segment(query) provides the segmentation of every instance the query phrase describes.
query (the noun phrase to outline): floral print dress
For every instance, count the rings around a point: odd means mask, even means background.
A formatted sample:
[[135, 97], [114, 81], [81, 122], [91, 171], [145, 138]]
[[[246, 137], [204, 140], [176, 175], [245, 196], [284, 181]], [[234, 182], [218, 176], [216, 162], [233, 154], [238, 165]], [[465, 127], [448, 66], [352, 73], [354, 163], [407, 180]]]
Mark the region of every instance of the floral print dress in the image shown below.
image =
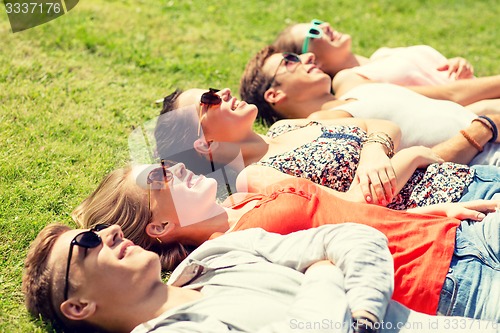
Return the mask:
[[[306, 126], [321, 126], [321, 134], [318, 138], [295, 149], [260, 161], [255, 164], [270, 167], [287, 174], [294, 176], [308, 179], [318, 184], [326, 186], [338, 191], [346, 192], [352, 183], [359, 162], [362, 144], [367, 135], [365, 131], [355, 126], [326, 126], [317, 122], [311, 122], [303, 126], [286, 124], [274, 127], [266, 134], [271, 137], [276, 137], [285, 133], [299, 129]], [[424, 169], [418, 169], [408, 181], [400, 192], [387, 207], [402, 210], [414, 207], [447, 202], [454, 202], [458, 201], [469, 184], [473, 181], [474, 171], [465, 165], [449, 163], [433, 164]]]

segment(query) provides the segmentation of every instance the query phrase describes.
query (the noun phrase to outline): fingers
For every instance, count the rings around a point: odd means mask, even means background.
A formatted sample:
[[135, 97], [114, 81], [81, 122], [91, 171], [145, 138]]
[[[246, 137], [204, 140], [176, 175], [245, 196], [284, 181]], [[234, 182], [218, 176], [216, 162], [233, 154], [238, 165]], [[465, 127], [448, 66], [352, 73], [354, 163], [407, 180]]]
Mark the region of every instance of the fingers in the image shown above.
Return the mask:
[[355, 183], [356, 181], [358, 183], [364, 198], [367, 203], [371, 203], [373, 202], [373, 198], [372, 193], [370, 189], [370, 178], [365, 174], [356, 177], [355, 181], [351, 186], [356, 185]]
[[500, 207], [500, 200], [472, 200], [474, 201], [470, 201], [461, 203], [463, 207], [467, 209], [472, 210], [488, 213], [493, 212], [495, 212], [498, 207]]
[[358, 187], [360, 192], [367, 203], [373, 203], [382, 205], [386, 205], [391, 202], [397, 190], [397, 183], [396, 174], [389, 159], [386, 161], [378, 161], [374, 163], [364, 163], [364, 166], [359, 166], [356, 173], [350, 188]]
[[458, 79], [467, 79], [472, 77], [473, 75], [473, 71], [472, 67], [469, 63], [465, 62], [466, 63], [460, 63], [457, 69], [456, 68], [456, 73], [455, 78]]
[[454, 58], [448, 59], [448, 62], [437, 68], [438, 71], [448, 71], [448, 77], [456, 80], [461, 79], [468, 79], [473, 77], [474, 72], [473, 67], [467, 60], [463, 58], [458, 57]]
[[384, 206], [388, 205], [392, 200], [395, 194], [397, 184], [396, 177], [394, 172], [391, 168], [390, 170], [383, 170], [383, 172], [372, 171], [367, 177], [366, 181], [362, 185], [360, 184], [363, 193], [365, 198], [370, 197], [372, 203], [376, 203]]
[[461, 220], [465, 220], [466, 219], [474, 221], [481, 221], [484, 219], [485, 215], [485, 214], [479, 211], [470, 209], [465, 209], [459, 214], [455, 217]]

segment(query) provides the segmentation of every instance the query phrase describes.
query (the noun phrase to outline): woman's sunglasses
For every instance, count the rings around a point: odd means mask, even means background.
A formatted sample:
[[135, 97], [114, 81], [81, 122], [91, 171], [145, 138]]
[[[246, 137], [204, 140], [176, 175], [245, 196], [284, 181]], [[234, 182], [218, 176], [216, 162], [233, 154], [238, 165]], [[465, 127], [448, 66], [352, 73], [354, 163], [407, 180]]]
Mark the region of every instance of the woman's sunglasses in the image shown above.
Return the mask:
[[73, 251], [73, 247], [76, 245], [86, 249], [98, 247], [102, 242], [102, 238], [96, 233], [107, 228], [111, 226], [107, 224], [98, 224], [89, 230], [84, 232], [80, 233], [74, 237], [70, 244], [69, 252], [68, 256], [66, 272], [65, 280], [64, 295], [64, 302], [68, 299], [69, 286], [68, 281], [69, 277], [70, 265], [71, 260]]
[[209, 88], [209, 91], [202, 94], [200, 100], [199, 118], [198, 131], [198, 136], [200, 136], [201, 123], [202, 119], [202, 115], [203, 107], [206, 106], [208, 111], [211, 106], [215, 106], [221, 104], [222, 100], [220, 96], [216, 94], [216, 93], [220, 91], [219, 89]]
[[308, 52], [310, 39], [313, 38], [317, 39], [322, 37], [323, 33], [323, 30], [318, 26], [324, 22], [316, 19], [311, 20], [311, 26], [306, 34], [303, 44], [302, 49], [302, 53], [304, 53]]
[[287, 71], [292, 72], [292, 69], [295, 68], [295, 65], [302, 62], [299, 56], [299, 55], [289, 52], [283, 52], [282, 54], [282, 58], [270, 82], [269, 86], [272, 86], [274, 82], [279, 69], [283, 63], [285, 63], [285, 67]]
[[173, 173], [167, 169], [175, 163], [170, 164], [170, 163], [167, 164], [166, 160], [162, 159], [161, 162], [161, 167], [156, 168], [150, 171], [147, 177], [148, 191], [148, 209], [151, 210], [151, 192], [152, 184], [155, 183], [168, 184], [173, 178]]

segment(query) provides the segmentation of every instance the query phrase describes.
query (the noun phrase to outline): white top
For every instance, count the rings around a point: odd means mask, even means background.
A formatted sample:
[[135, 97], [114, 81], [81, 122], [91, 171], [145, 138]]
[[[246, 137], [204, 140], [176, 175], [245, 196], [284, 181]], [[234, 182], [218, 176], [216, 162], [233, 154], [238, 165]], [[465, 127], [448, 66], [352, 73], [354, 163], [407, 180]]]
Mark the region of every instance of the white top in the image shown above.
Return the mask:
[[371, 55], [370, 61], [366, 64], [352, 68], [353, 71], [373, 81], [380, 82], [391, 83], [401, 85], [437, 85], [446, 84], [455, 81], [454, 75], [449, 76], [447, 70], [443, 71], [437, 69], [447, 63], [447, 58], [431, 47], [426, 45], [415, 45], [415, 46], [392, 48], [385, 47], [379, 49]]
[[431, 99], [408, 89], [397, 85], [381, 83], [371, 83], [358, 86], [341, 96], [341, 100], [355, 99], [355, 101], [340, 105], [332, 110], [343, 110], [358, 118], [370, 118], [391, 120], [401, 127], [402, 135], [400, 149], [416, 145], [422, 145], [430, 147], [447, 140], [454, 136], [462, 129], [466, 128], [477, 115], [460, 105], [451, 101]]
[[[354, 101], [341, 105], [331, 110], [344, 110], [357, 118], [364, 118], [383, 119], [393, 121], [401, 128], [402, 136], [399, 149], [417, 145], [432, 147], [449, 139], [458, 134], [461, 129], [466, 129], [477, 115], [460, 105], [450, 101], [432, 99], [400, 86], [386, 83], [368, 83], [356, 87], [339, 98], [343, 100], [353, 99]], [[470, 164], [481, 164], [500, 165], [500, 150], [498, 144], [489, 143], [484, 146], [484, 151], [476, 156]]]

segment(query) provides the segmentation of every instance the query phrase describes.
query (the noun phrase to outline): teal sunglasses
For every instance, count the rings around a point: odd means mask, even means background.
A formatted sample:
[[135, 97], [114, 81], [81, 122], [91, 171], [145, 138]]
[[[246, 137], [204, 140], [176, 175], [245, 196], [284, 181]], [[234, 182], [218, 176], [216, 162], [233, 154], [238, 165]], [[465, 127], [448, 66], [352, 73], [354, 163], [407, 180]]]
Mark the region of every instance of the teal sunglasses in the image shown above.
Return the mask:
[[302, 49], [302, 53], [304, 53], [308, 52], [309, 44], [311, 38], [321, 38], [323, 34], [323, 30], [318, 26], [324, 22], [322, 21], [317, 19], [313, 19], [311, 22], [311, 26], [306, 34], [303, 44]]

